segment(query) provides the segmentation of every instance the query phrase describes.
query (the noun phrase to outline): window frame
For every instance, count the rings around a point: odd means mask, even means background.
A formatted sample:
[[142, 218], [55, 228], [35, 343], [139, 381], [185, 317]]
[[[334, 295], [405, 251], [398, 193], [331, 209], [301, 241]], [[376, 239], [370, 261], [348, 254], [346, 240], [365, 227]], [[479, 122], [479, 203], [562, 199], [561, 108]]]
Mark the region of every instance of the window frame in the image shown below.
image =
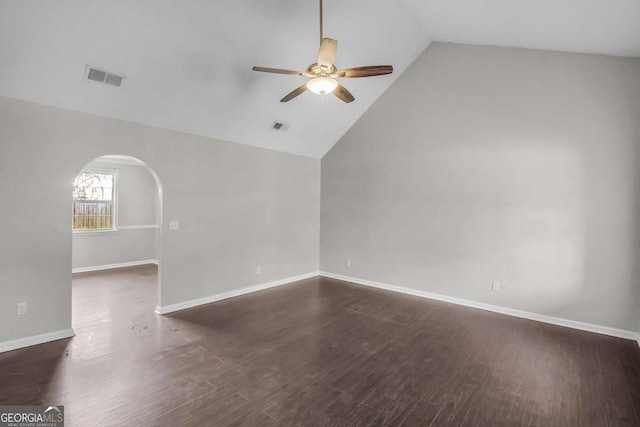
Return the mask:
[[118, 197], [119, 174], [119, 170], [115, 169], [95, 167], [85, 167], [78, 173], [74, 179], [74, 184], [72, 190], [72, 211], [73, 209], [73, 205], [76, 201], [73, 197], [73, 190], [75, 187], [75, 179], [82, 173], [108, 174], [113, 176], [112, 199], [112, 229], [83, 229], [77, 230], [73, 229], [73, 212], [72, 215], [71, 227], [73, 235], [113, 234], [115, 234], [119, 232], [118, 221], [119, 202]]

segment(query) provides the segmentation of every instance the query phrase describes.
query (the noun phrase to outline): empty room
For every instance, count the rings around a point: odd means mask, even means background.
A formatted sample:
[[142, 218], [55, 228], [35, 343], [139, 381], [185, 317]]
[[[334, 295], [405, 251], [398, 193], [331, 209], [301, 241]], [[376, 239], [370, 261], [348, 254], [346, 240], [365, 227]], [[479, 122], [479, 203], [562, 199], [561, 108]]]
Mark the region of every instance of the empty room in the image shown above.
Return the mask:
[[640, 0], [354, 0], [244, 1], [0, 0], [0, 426], [640, 426]]

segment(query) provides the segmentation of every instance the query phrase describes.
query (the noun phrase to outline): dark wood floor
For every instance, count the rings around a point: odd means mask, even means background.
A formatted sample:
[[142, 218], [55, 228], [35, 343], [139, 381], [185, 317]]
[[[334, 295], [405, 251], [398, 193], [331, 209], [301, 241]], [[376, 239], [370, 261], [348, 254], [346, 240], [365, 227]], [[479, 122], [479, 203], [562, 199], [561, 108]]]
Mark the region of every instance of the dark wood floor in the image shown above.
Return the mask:
[[73, 276], [74, 338], [0, 354], [0, 404], [65, 404], [68, 425], [245, 426], [289, 425], [340, 426], [358, 425], [449, 426], [638, 426], [640, 406], [640, 350], [637, 343], [423, 299], [363, 287], [334, 280], [316, 278], [162, 317], [152, 313], [156, 299], [156, 268], [142, 267]]

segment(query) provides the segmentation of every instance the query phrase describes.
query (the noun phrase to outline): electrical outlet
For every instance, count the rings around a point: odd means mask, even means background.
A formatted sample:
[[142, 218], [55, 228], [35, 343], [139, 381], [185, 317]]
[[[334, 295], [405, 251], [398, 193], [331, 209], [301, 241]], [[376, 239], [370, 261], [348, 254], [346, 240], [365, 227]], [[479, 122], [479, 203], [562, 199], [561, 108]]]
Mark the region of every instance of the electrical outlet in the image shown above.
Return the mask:
[[492, 282], [492, 291], [495, 292], [499, 292], [500, 290], [500, 283], [496, 281]]
[[178, 230], [179, 230], [180, 226], [179, 221], [175, 220], [171, 221], [169, 221], [169, 230], [173, 231]]
[[21, 302], [17, 303], [17, 315], [23, 315], [27, 314], [27, 302]]
[[346, 263], [347, 268], [350, 268], [351, 266], [351, 261], [350, 259], [346, 259], [345, 263]]
[[261, 274], [261, 266], [257, 266], [256, 270], [256, 274]]

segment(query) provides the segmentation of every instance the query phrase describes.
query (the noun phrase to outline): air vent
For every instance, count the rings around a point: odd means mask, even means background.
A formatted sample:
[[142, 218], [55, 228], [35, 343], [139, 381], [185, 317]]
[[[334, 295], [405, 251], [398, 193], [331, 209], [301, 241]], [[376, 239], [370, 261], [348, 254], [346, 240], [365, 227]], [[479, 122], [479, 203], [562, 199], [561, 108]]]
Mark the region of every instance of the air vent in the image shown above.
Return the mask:
[[100, 83], [104, 83], [116, 87], [120, 87], [124, 79], [124, 76], [122, 76], [107, 72], [87, 65], [85, 74], [85, 78], [88, 80]]
[[123, 77], [118, 75], [110, 74], [108, 73], [105, 80], [105, 83], [113, 86], [120, 87], [122, 83], [123, 79]]
[[284, 132], [284, 131], [288, 130], [289, 126], [286, 124], [282, 122], [278, 121], [274, 121], [272, 124], [270, 129], [274, 131]]
[[104, 82], [107, 75], [107, 73], [103, 71], [92, 68], [89, 68], [89, 71], [86, 79], [102, 83]]

